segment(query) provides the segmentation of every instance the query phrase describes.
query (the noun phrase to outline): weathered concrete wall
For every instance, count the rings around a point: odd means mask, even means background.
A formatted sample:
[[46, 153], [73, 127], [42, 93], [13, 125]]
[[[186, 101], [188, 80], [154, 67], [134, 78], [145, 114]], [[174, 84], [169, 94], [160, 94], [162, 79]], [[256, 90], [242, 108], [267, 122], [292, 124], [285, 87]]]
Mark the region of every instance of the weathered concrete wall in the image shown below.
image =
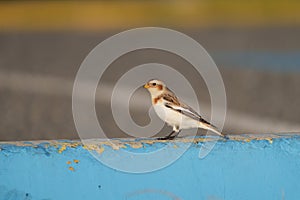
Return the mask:
[[[89, 150], [97, 152], [104, 157], [118, 154], [123, 148], [141, 153], [157, 148], [166, 147], [167, 151], [171, 154], [181, 148], [185, 144], [192, 141], [187, 139], [179, 139], [171, 142], [150, 140], [131, 141], [117, 140], [117, 146], [112, 147], [107, 141], [99, 141], [89, 145], [83, 145], [79, 142], [73, 141], [18, 142], [6, 143], [0, 143], [0, 199], [6, 200], [31, 199], [35, 200], [94, 199], [197, 199], [219, 200], [264, 199], [280, 200], [284, 199], [293, 200], [300, 199], [300, 138], [297, 134], [290, 136], [264, 136], [256, 137], [240, 136], [226, 141], [222, 140], [217, 142], [213, 150], [203, 159], [198, 158], [200, 148], [206, 141], [199, 137], [184, 154], [171, 165], [160, 170], [148, 173], [133, 174], [118, 171], [104, 165], [90, 154]], [[116, 155], [110, 159], [119, 159]], [[128, 163], [134, 158], [128, 157]]]

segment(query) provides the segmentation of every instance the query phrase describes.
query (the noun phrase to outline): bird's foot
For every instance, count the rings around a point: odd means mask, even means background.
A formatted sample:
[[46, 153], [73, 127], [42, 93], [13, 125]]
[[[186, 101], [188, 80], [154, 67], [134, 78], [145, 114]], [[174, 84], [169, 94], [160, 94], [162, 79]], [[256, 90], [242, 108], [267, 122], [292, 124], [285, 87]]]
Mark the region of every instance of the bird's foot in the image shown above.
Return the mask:
[[175, 136], [169, 136], [158, 138], [156, 139], [159, 140], [172, 140], [177, 136], [173, 135]]
[[172, 140], [178, 136], [181, 130], [177, 131], [175, 131], [173, 130], [170, 134], [165, 137], [159, 138], [156, 139], [158, 140]]
[[227, 140], [231, 139], [226, 135], [223, 135], [223, 138]]

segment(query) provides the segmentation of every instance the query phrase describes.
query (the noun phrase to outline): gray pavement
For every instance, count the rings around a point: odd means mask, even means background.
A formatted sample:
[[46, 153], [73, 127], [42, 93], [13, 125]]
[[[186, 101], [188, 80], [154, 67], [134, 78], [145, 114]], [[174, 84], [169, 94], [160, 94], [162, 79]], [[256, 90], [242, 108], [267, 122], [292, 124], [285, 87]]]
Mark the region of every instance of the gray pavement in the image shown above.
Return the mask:
[[[72, 117], [71, 102], [72, 82], [81, 63], [87, 54], [99, 43], [109, 36], [119, 31], [100, 33], [75, 33], [71, 32], [51, 33], [0, 33], [0, 140], [66, 139], [73, 139], [78, 138]], [[183, 30], [183, 32], [191, 36], [202, 44], [212, 56], [220, 69], [225, 84], [228, 101], [228, 116], [225, 126], [225, 132], [229, 133], [260, 132], [274, 131], [274, 126], [282, 124], [277, 131], [284, 132], [299, 130], [300, 118], [300, 92], [299, 88], [300, 82], [300, 69], [295, 71], [285, 70], [281, 71], [252, 68], [242, 67], [230, 66], [218, 59], [218, 53], [231, 51], [242, 52], [252, 51], [259, 52], [297, 52], [300, 48], [300, 28], [281, 28], [249, 29], [239, 29]], [[113, 84], [121, 75], [133, 66], [144, 63], [153, 62], [163, 63], [172, 66], [188, 76], [193, 76], [193, 71], [187, 62], [171, 54], [153, 50], [147, 50], [139, 52], [134, 52], [122, 57], [114, 62], [106, 73], [101, 82], [109, 85]], [[126, 137], [126, 134], [122, 133], [113, 121], [109, 107], [109, 102], [99, 101], [96, 106], [99, 119], [104, 126], [110, 137]], [[209, 95], [205, 84], [196, 77], [191, 80], [192, 84], [197, 86], [198, 97], [205, 105], [209, 105]], [[147, 109], [133, 110], [134, 118], [142, 124], [149, 120], [146, 115]], [[159, 134], [161, 135], [170, 129], [165, 129]], [[209, 117], [209, 111], [203, 115]], [[246, 126], [248, 118], [250, 126]]]

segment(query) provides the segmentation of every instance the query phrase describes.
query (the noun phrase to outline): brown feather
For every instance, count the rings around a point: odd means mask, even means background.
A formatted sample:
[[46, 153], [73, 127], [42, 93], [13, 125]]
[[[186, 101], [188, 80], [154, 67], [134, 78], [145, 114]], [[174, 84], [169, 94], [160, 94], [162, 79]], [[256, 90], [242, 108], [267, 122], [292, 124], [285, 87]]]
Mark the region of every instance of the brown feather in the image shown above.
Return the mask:
[[157, 97], [158, 99], [162, 98], [167, 101], [170, 102], [171, 102], [175, 105], [180, 106], [180, 102], [178, 101], [177, 97], [176, 97], [173, 95], [169, 93], [163, 93], [165, 94], [161, 94], [161, 95]]
[[159, 85], [161, 84], [157, 85], [158, 90], [161, 90], [159, 91], [163, 90], [163, 85]]
[[159, 96], [153, 99], [153, 103], [155, 104], [162, 98]]

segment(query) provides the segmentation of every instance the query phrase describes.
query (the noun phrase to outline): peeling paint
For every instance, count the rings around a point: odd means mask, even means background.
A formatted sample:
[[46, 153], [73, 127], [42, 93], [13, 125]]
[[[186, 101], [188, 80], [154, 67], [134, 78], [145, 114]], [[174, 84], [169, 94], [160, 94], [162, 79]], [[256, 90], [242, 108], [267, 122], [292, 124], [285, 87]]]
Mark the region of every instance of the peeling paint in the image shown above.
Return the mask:
[[237, 141], [244, 142], [248, 143], [254, 140], [261, 141], [265, 140], [272, 144], [274, 139], [283, 138], [290, 138], [296, 136], [300, 136], [299, 134], [268, 134], [260, 135], [250, 134], [248, 135], [232, 135], [228, 137], [231, 139], [227, 140], [222, 138], [212, 136], [206, 137], [187, 137], [177, 138], [171, 141], [167, 140], [145, 139], [126, 138], [114, 139], [93, 139], [81, 141], [61, 141], [57, 140], [43, 141], [28, 141], [6, 142], [0, 142], [0, 147], [2, 143], [3, 144], [9, 144], [17, 146], [32, 147], [37, 148], [42, 145], [46, 148], [53, 147], [57, 149], [58, 153], [62, 153], [68, 148], [74, 148], [81, 147], [87, 150], [97, 151], [100, 154], [105, 151], [105, 146], [112, 148], [114, 150], [124, 149], [128, 147], [135, 149], [145, 148], [145, 145], [152, 145], [156, 143], [173, 143], [172, 148], [178, 148], [178, 143], [192, 143], [196, 144], [214, 141], [221, 141], [225, 142], [230, 141]]
[[103, 151], [104, 153], [104, 149], [103, 145], [89, 144], [91, 145], [83, 145], [83, 148], [87, 150], [92, 150], [98, 152], [100, 155]]
[[105, 150], [103, 146], [101, 146], [98, 150], [97, 152], [100, 154], [103, 152], [105, 151], [103, 150]]
[[271, 145], [273, 142], [273, 138], [264, 138], [262, 139], [256, 139], [259, 140], [267, 140]]
[[67, 146], [65, 145], [64, 145], [58, 150], [59, 153], [63, 153], [61, 152], [65, 151]]
[[138, 143], [133, 142], [129, 143], [130, 147], [135, 148], [136, 149], [144, 147], [143, 146], [143, 144], [142, 143]]
[[66, 143], [68, 142], [62, 142], [64, 143], [60, 143], [60, 147], [61, 146], [59, 150], [57, 151], [60, 153], [61, 153], [66, 150], [67, 147], [74, 148], [75, 148], [81, 144], [78, 142], [74, 142], [68, 143], [70, 142]]
[[[192, 138], [192, 137], [177, 138], [173, 141], [150, 139], [97, 139], [78, 141], [57, 140], [51, 141], [0, 142], [0, 179], [4, 185], [0, 186], [0, 199], [116, 199], [152, 199], [159, 199], [162, 195], [151, 192], [144, 197], [139, 191], [151, 191], [154, 185], [153, 191], [168, 191], [183, 199], [206, 199], [210, 198], [237, 199], [278, 199], [282, 197], [282, 190], [286, 199], [299, 199], [299, 183], [300, 175], [299, 171], [300, 161], [300, 134], [269, 134], [267, 135], [231, 135], [229, 140], [213, 136]], [[129, 151], [149, 152], [165, 146], [169, 154], [175, 153], [183, 147], [183, 143], [191, 143], [191, 147], [170, 166], [154, 172], [136, 175], [122, 172], [106, 166], [94, 157], [88, 150], [100, 153], [101, 157], [105, 157], [119, 161], [123, 152], [118, 150], [125, 148]], [[199, 147], [210, 141], [217, 141], [213, 151], [204, 159], [198, 159]], [[120, 164], [130, 165], [135, 158], [127, 155]], [[139, 195], [131, 197], [137, 190]]]

